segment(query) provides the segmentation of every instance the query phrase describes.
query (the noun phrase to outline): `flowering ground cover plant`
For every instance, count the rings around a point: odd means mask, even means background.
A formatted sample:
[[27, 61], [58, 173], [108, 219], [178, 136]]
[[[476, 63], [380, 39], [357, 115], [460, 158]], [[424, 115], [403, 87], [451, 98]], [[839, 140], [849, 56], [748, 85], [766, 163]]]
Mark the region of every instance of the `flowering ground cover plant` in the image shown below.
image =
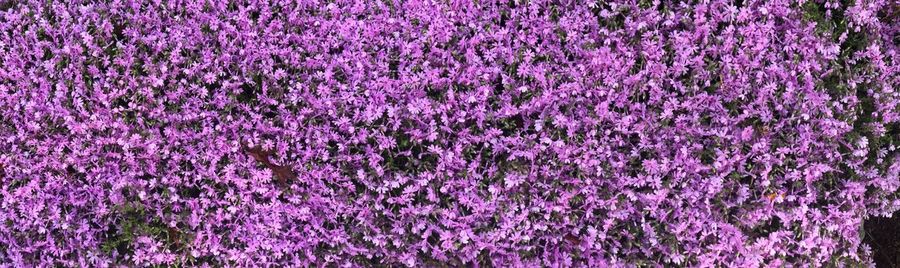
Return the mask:
[[7, 266], [113, 267], [122, 266], [625, 266], [722, 266], [727, 267], [872, 265], [870, 247], [862, 243], [862, 220], [898, 210], [900, 127], [898, 46], [900, 42], [900, 6], [894, 0], [756, 1], [569, 1], [565, 0], [331, 1], [44, 1], [4, 0], [0, 2], [0, 261]]

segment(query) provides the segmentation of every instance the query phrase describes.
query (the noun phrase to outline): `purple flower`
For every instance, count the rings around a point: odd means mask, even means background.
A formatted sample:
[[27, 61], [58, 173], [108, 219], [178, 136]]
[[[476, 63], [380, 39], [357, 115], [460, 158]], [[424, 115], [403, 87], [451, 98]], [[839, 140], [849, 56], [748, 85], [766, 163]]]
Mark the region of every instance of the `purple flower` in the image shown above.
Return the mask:
[[900, 185], [900, 99], [896, 37], [900, 30], [897, 4], [885, 0], [863, 1], [847, 6], [839, 1], [707, 1], [699, 4], [662, 1], [440, 1], [321, 2], [299, 1], [104, 3], [9, 1], [0, 4], [0, 262], [16, 266], [440, 266], [703, 266], [870, 265], [869, 250], [858, 235], [864, 218], [900, 210], [895, 192]]

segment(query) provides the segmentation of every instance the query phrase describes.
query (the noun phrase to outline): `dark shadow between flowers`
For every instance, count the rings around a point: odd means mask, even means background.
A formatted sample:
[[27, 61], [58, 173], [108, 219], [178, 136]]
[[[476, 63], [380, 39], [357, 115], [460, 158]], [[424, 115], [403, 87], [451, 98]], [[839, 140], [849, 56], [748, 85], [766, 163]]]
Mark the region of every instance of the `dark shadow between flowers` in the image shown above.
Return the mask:
[[874, 261], [877, 267], [881, 268], [886, 267], [900, 267], [900, 213], [895, 213], [892, 217], [888, 218], [884, 217], [871, 217], [864, 222], [865, 236], [863, 242], [871, 246]]

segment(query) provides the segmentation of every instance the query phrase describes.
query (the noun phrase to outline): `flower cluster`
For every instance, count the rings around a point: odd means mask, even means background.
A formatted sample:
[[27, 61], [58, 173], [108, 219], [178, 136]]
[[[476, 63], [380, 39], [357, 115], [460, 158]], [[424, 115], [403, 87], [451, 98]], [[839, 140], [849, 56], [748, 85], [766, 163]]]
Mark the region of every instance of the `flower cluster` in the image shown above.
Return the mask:
[[68, 1], [0, 0], [0, 261], [14, 266], [88, 267], [170, 265], [205, 266], [611, 266], [757, 266], [871, 264], [869, 247], [861, 243], [861, 222], [869, 216], [890, 214], [900, 208], [897, 200], [900, 135], [900, 3], [890, 0], [683, 1], [657, 0], [593, 1], [541, 0], [355, 1], [345, 0], [159, 1]]

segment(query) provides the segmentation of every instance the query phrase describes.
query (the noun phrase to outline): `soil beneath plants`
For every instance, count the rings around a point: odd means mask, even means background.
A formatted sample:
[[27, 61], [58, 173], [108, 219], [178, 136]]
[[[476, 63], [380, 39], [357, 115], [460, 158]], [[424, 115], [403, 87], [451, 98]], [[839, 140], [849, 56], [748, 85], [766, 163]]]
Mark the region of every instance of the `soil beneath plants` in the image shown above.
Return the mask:
[[865, 233], [864, 242], [871, 246], [873, 253], [874, 262], [878, 268], [891, 268], [900, 267], [900, 212], [894, 214], [891, 218], [879, 217], [873, 217], [866, 220], [864, 224]]

